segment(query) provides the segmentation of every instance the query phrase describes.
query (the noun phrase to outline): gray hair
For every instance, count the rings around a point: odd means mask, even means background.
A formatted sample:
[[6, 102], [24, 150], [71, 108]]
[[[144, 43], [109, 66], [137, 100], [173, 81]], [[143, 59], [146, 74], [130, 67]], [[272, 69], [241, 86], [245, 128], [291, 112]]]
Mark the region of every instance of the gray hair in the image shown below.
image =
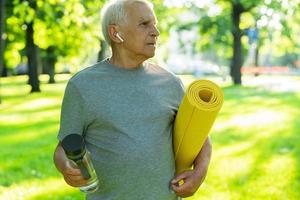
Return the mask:
[[149, 8], [153, 9], [153, 4], [147, 0], [112, 0], [103, 6], [101, 13], [102, 27], [102, 32], [105, 40], [110, 46], [112, 42], [110, 36], [109, 38], [108, 29], [109, 25], [114, 24], [126, 24], [128, 19], [128, 16], [125, 7], [129, 4], [137, 2], [146, 4]]

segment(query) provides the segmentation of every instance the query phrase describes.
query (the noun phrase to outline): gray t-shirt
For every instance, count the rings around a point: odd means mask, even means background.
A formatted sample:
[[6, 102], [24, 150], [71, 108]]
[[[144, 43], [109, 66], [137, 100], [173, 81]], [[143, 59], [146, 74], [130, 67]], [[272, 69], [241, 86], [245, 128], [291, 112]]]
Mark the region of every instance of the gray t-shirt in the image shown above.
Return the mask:
[[110, 64], [105, 60], [79, 72], [71, 78], [67, 85], [65, 92], [61, 110], [60, 128], [58, 137], [60, 141], [68, 134], [76, 133], [84, 136], [87, 147], [90, 152], [101, 186], [97, 192], [87, 195], [87, 200], [175, 200], [176, 196], [171, 190], [169, 186], [175, 172], [175, 167], [172, 146], [172, 131], [175, 116], [184, 93], [182, 83], [174, 74], [154, 64], [146, 63], [134, 69], [125, 69]]

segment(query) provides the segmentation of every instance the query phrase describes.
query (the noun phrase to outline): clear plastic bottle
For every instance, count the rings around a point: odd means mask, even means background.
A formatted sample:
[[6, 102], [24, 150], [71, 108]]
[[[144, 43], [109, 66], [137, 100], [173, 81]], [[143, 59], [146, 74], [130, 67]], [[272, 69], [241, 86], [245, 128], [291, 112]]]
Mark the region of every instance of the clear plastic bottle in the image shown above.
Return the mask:
[[86, 149], [83, 137], [81, 135], [77, 134], [71, 134], [67, 136], [62, 140], [62, 146], [66, 154], [66, 155], [70, 160], [72, 162], [77, 165], [80, 170], [81, 170], [83, 177], [87, 180], [87, 184], [83, 186], [79, 187], [80, 191], [87, 193], [91, 193], [97, 191], [99, 186], [99, 183], [95, 170], [91, 161], [90, 152]]

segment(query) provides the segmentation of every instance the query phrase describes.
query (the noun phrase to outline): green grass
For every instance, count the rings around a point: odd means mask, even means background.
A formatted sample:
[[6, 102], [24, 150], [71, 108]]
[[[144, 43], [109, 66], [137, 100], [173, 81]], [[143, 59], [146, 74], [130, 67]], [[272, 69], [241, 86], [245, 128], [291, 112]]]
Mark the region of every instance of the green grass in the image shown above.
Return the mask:
[[18, 77], [6, 78], [1, 79], [1, 91], [2, 103], [0, 106], [0, 161], [0, 199], [23, 199], [30, 199], [34, 200], [43, 199], [62, 199], [66, 200], [75, 199], [83, 199], [83, 195], [75, 189], [66, 185], [61, 177], [54, 167], [52, 159], [53, 152], [57, 142], [56, 136], [59, 125], [59, 115], [61, 102], [66, 81], [69, 76], [56, 76], [58, 84], [52, 85], [46, 84], [46, 77], [41, 76], [42, 80], [41, 88], [43, 92], [38, 94], [29, 94], [30, 88], [26, 83], [28, 78], [19, 75]]
[[[270, 92], [257, 88], [224, 86], [225, 102], [223, 107], [211, 132], [213, 147], [213, 155], [207, 178], [196, 194], [188, 200], [207, 199], [233, 200], [240, 199], [300, 199], [300, 143], [300, 93], [280, 93]], [[69, 76], [57, 75], [58, 83], [53, 85], [46, 84], [46, 77], [42, 76], [41, 88], [43, 92], [38, 94], [29, 94], [30, 88], [25, 84], [27, 80], [24, 76], [5, 78], [1, 79], [1, 96], [3, 101], [0, 107], [0, 199], [28, 199], [33, 200], [46, 199], [69, 200], [73, 199], [77, 200], [84, 199], [83, 195], [76, 189], [68, 186], [53, 166], [52, 155], [57, 142], [56, 136], [59, 126], [59, 115], [61, 102], [66, 82]], [[191, 81], [193, 77], [183, 77], [185, 85]]]

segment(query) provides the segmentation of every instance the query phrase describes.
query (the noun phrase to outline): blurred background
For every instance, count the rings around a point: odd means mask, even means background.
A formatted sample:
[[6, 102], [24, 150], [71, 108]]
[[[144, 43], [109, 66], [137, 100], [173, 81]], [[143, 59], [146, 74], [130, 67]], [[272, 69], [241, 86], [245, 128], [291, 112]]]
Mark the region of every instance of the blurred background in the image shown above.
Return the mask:
[[[211, 132], [213, 147], [213, 155], [206, 181], [191, 199], [300, 199], [300, 110], [300, 0], [153, 0], [160, 33], [159, 44], [153, 61], [177, 74], [181, 79], [186, 87], [195, 79], [209, 79], [221, 85], [225, 95], [225, 103]], [[0, 172], [0, 199], [85, 199], [78, 190], [67, 186], [53, 165], [52, 155], [57, 142], [56, 136], [59, 126], [60, 106], [67, 81], [73, 74], [109, 56], [111, 51], [101, 35], [100, 12], [105, 0], [0, 0]]]

